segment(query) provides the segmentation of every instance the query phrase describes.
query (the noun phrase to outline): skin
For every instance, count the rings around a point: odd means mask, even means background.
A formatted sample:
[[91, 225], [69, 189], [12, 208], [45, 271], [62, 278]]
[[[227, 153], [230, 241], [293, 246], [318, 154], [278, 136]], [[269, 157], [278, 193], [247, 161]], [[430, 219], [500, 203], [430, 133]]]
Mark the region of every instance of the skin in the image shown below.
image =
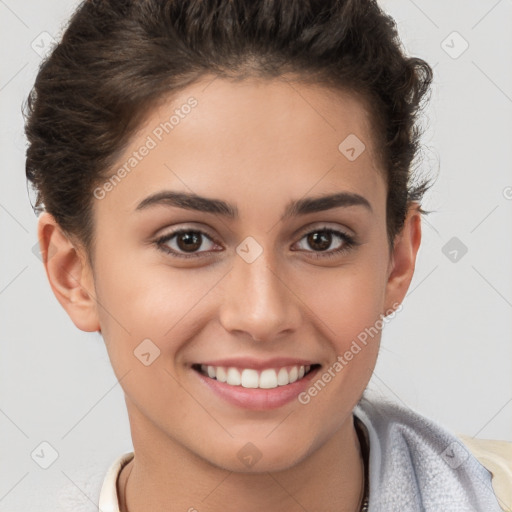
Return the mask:
[[[83, 248], [64, 235], [50, 213], [41, 214], [38, 228], [43, 254], [52, 243], [53, 257], [43, 260], [53, 293], [80, 330], [101, 331], [115, 374], [122, 381], [136, 458], [122, 470], [117, 489], [122, 489], [130, 472], [125, 499], [120, 495], [121, 511], [188, 510], [192, 507], [201, 512], [246, 510], [289, 511], [358, 510], [362, 494], [363, 468], [352, 412], [370, 379], [378, 355], [380, 334], [371, 340], [306, 406], [295, 400], [274, 410], [251, 411], [229, 404], [201, 385], [191, 363], [238, 355], [264, 359], [280, 356], [299, 357], [319, 362], [325, 370], [347, 351], [357, 335], [402, 302], [409, 287], [421, 238], [421, 215], [413, 204], [390, 252], [386, 229], [386, 183], [374, 145], [371, 122], [361, 100], [348, 93], [334, 92], [319, 85], [252, 79], [237, 83], [207, 76], [152, 110], [118, 165], [142, 145], [155, 128], [193, 95], [199, 103], [103, 200], [94, 199], [95, 236], [94, 269], [88, 265]], [[134, 210], [145, 197], [165, 189], [225, 200], [238, 208], [239, 219], [163, 205]], [[371, 210], [357, 204], [279, 220], [288, 201], [342, 191], [360, 194], [370, 202]], [[157, 236], [182, 227], [205, 230], [215, 241], [204, 238], [192, 259], [169, 256], [153, 243]], [[346, 243], [334, 234], [326, 252], [309, 243], [306, 234], [318, 232], [326, 225], [354, 236], [358, 244], [331, 258], [321, 257]], [[349, 161], [337, 147], [350, 134], [356, 134], [367, 148], [355, 161]], [[160, 356], [146, 367], [133, 352], [147, 337], [160, 349]], [[236, 253], [237, 246], [250, 235], [264, 251], [250, 264]], [[261, 452], [261, 459], [251, 468], [243, 465], [236, 454], [249, 441]], [[167, 246], [187, 254], [175, 237]]]

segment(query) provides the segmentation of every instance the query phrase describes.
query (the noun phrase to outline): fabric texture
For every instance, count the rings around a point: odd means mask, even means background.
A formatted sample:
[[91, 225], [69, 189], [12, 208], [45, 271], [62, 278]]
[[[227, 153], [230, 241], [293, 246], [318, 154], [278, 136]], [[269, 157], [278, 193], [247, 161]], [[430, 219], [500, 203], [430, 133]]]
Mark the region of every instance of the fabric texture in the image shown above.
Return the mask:
[[[467, 445], [455, 435], [433, 421], [408, 408], [365, 392], [362, 398], [354, 410], [354, 415], [362, 421], [367, 430], [370, 450], [369, 475], [369, 512], [499, 512], [511, 510], [511, 503], [507, 502], [512, 483], [507, 481], [506, 470], [510, 470], [512, 462], [509, 458], [512, 443], [504, 442], [490, 446], [467, 437], [471, 441]], [[99, 498], [99, 511], [104, 512], [119, 512], [116, 484], [121, 468], [133, 458], [133, 451], [122, 455], [113, 462], [105, 476]], [[492, 473], [471, 453], [472, 448], [485, 460], [490, 460], [501, 484], [499, 497], [493, 487]]]
[[366, 426], [369, 434], [370, 456], [370, 492], [369, 511], [374, 512], [503, 512], [492, 486], [492, 475], [477, 459], [457, 436], [435, 422], [408, 408], [384, 399], [371, 398], [365, 393], [353, 412]]
[[496, 495], [501, 506], [505, 512], [512, 512], [512, 442], [480, 439], [476, 439], [465, 435], [459, 434], [458, 436], [471, 451], [474, 456], [492, 473], [492, 484]]

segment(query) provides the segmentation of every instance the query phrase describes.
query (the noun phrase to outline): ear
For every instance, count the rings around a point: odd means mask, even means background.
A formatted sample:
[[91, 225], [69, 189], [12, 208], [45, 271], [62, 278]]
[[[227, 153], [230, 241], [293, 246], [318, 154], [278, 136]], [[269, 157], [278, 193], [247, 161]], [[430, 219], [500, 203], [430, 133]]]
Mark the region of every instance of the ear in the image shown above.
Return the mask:
[[409, 288], [414, 272], [417, 254], [421, 240], [421, 216], [418, 203], [413, 203], [409, 209], [402, 229], [400, 233], [396, 235], [394, 247], [391, 255], [385, 299], [385, 311], [389, 312], [397, 308], [402, 302]]
[[100, 331], [92, 272], [86, 258], [84, 250], [74, 245], [70, 239], [63, 233], [53, 216], [47, 212], [42, 212], [38, 220], [38, 236], [43, 263], [51, 287], [58, 301], [66, 311], [73, 322], [80, 329], [87, 332]]

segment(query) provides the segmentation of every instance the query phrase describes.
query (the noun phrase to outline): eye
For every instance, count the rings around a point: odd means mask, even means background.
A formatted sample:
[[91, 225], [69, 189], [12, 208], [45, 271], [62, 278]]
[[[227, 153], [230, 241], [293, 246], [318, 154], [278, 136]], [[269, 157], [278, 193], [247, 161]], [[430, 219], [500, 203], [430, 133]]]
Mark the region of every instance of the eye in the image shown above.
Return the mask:
[[160, 250], [177, 257], [186, 258], [198, 257], [203, 252], [207, 252], [209, 250], [196, 252], [203, 244], [205, 238], [214, 245], [216, 244], [211, 237], [206, 233], [200, 230], [185, 229], [181, 229], [162, 236], [154, 242]]
[[[347, 252], [357, 244], [354, 238], [343, 231], [337, 230], [327, 227], [323, 227], [307, 233], [300, 239], [306, 241], [306, 244], [314, 250], [312, 251], [305, 250], [308, 252], [312, 252], [311, 256], [315, 258], [335, 257], [343, 253]], [[337, 247], [329, 251], [327, 251], [336, 240], [338, 240]]]
[[[201, 230], [184, 228], [164, 235], [155, 240], [154, 242], [158, 249], [166, 253], [179, 258], [189, 258], [200, 257], [202, 253], [206, 253], [215, 251], [212, 247], [218, 245], [207, 233]], [[300, 249], [310, 253], [313, 258], [319, 258], [334, 257], [349, 251], [353, 247], [358, 245], [353, 237], [342, 231], [327, 227], [323, 227], [318, 229], [311, 231], [302, 236], [301, 241], [304, 240], [314, 250]], [[204, 245], [205, 238], [210, 244], [210, 248], [205, 250], [199, 251]], [[328, 250], [337, 239], [337, 248]]]

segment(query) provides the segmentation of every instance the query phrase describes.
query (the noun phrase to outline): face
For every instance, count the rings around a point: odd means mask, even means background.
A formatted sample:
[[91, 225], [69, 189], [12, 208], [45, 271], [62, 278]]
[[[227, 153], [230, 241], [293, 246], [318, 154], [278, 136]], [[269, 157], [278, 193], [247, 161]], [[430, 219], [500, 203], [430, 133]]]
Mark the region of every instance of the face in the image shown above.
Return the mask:
[[212, 464], [234, 471], [245, 471], [239, 453], [252, 449], [264, 455], [256, 467], [260, 471], [283, 469], [299, 462], [332, 437], [346, 423], [370, 378], [378, 355], [380, 332], [362, 341], [366, 332], [401, 302], [411, 278], [419, 236], [417, 228], [390, 255], [386, 230], [386, 181], [375, 152], [370, 120], [362, 102], [351, 95], [331, 92], [319, 86], [252, 79], [237, 83], [210, 77], [187, 88], [152, 111], [113, 171], [118, 176], [96, 189], [94, 202], [95, 238], [94, 267], [82, 283], [95, 300], [83, 298], [81, 308], [65, 304], [76, 325], [85, 330], [101, 330], [114, 370], [125, 392], [132, 432], [151, 432], [155, 439], [182, 447]]

